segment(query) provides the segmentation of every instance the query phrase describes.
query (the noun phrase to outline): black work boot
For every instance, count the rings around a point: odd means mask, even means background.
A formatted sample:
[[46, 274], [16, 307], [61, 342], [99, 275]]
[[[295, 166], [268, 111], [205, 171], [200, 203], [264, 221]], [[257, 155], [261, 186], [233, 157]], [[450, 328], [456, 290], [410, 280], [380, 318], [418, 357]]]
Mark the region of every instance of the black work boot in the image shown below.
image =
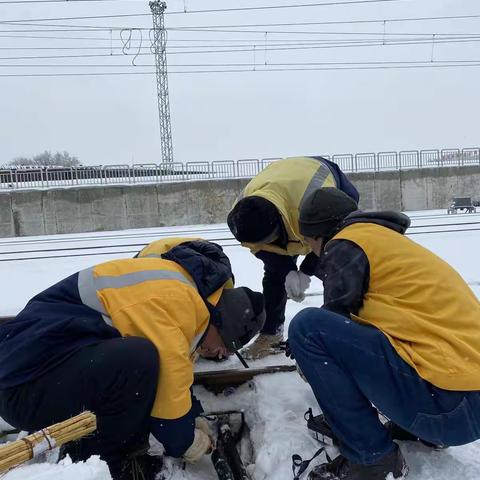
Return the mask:
[[390, 433], [392, 439], [402, 441], [409, 441], [420, 442], [428, 447], [436, 450], [440, 450], [448, 448], [447, 446], [437, 445], [422, 439], [411, 433], [405, 430], [391, 421], [387, 421], [384, 426]]
[[[307, 427], [311, 436], [324, 445], [337, 446], [341, 445], [339, 440], [332, 431], [323, 414], [313, 416], [311, 408], [305, 414], [305, 418], [307, 421]], [[430, 448], [438, 450], [448, 448], [440, 445], [436, 445], [419, 438], [415, 435], [405, 430], [390, 420], [383, 425], [389, 432], [392, 440], [420, 442]]]
[[366, 465], [353, 463], [341, 455], [340, 455], [330, 462], [322, 464], [314, 468], [308, 476], [308, 480], [385, 480], [387, 476], [391, 473], [395, 479], [404, 479], [408, 473], [408, 467], [397, 445], [394, 451], [386, 455], [374, 464]]

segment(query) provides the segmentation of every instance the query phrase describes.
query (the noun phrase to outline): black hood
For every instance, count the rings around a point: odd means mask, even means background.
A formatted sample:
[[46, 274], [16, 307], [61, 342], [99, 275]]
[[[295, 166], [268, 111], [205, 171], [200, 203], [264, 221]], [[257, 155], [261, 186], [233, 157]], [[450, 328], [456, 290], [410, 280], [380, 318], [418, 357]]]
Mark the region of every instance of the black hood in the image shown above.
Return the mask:
[[357, 223], [373, 223], [393, 230], [400, 234], [404, 234], [410, 225], [410, 218], [407, 216], [401, 213], [393, 211], [387, 211], [365, 212], [358, 210], [351, 213], [338, 225], [335, 234], [347, 226]]

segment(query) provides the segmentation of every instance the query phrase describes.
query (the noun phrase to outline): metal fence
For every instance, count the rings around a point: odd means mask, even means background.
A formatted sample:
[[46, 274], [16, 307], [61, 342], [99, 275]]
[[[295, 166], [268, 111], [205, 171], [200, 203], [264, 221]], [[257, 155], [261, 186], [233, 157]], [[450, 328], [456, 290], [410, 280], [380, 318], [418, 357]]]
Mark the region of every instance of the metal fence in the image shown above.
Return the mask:
[[[252, 178], [271, 163], [279, 159], [273, 158], [259, 159], [226, 160], [224, 161], [151, 164], [117, 165], [107, 165], [72, 167], [37, 167], [33, 168], [21, 167], [0, 167], [0, 191], [17, 189], [63, 187], [88, 185], [141, 184], [181, 182], [199, 180], [243, 178]], [[465, 148], [460, 149], [426, 150], [412, 150], [393, 152], [321, 155], [338, 164], [345, 173], [362, 172], [371, 172], [453, 166], [480, 165], [480, 148]]]

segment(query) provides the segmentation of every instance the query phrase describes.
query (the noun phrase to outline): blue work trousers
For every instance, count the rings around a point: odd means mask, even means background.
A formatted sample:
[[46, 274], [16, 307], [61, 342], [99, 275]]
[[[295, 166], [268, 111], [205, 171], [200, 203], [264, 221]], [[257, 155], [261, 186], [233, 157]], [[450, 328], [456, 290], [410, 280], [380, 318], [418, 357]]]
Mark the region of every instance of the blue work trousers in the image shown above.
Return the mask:
[[436, 387], [423, 379], [397, 353], [383, 333], [374, 327], [363, 325], [322, 308], [307, 308], [298, 313], [291, 322], [289, 328], [289, 344], [297, 362], [309, 383], [330, 427], [339, 440], [342, 454], [355, 463], [372, 464], [395, 448], [388, 432], [379, 420], [378, 411], [406, 430], [420, 438], [434, 444], [448, 446], [467, 444], [480, 438], [480, 391], [449, 391]]

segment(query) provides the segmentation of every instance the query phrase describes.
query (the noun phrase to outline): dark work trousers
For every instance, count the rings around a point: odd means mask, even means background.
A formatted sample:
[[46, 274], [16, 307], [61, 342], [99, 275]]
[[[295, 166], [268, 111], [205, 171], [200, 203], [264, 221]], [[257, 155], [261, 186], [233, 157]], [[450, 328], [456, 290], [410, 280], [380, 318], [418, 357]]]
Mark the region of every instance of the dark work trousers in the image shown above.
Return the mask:
[[287, 297], [285, 287], [285, 278], [290, 271], [297, 271], [296, 263], [297, 257], [293, 257], [262, 251], [255, 255], [262, 260], [264, 264], [263, 291], [264, 296], [266, 317], [265, 323], [260, 333], [272, 335], [278, 333], [282, 333], [283, 326], [285, 319], [285, 312]]
[[69, 452], [75, 461], [84, 460], [95, 454], [107, 461], [113, 476], [127, 453], [148, 442], [150, 416], [158, 380], [159, 363], [157, 350], [149, 340], [136, 337], [106, 339], [95, 345], [85, 347], [66, 359], [63, 363], [34, 380], [21, 385], [0, 391], [0, 416], [15, 427], [32, 432], [69, 418], [88, 409], [97, 415], [97, 429], [96, 433], [79, 441]]
[[[299, 366], [309, 383], [324, 414], [327, 421], [340, 441], [342, 454], [355, 463], [372, 464], [394, 449], [394, 445], [387, 431], [379, 420], [377, 409], [398, 425], [422, 439], [438, 445], [452, 446], [465, 444], [480, 438], [480, 391], [449, 391], [438, 388], [421, 378], [396, 352], [384, 334], [376, 328], [360, 324], [347, 318], [320, 308], [307, 308], [297, 314], [289, 325], [289, 344]], [[447, 368], [445, 364], [438, 368]]]

